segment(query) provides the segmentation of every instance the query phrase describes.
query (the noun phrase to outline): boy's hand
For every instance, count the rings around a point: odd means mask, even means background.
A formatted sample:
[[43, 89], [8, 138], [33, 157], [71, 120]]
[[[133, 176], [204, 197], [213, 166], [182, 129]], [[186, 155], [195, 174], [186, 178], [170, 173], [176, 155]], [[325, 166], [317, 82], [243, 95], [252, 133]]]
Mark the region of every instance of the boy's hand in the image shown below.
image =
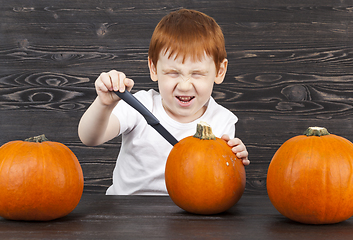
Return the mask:
[[236, 156], [242, 160], [243, 164], [244, 165], [246, 166], [250, 164], [250, 162], [248, 159], [248, 153], [245, 146], [242, 141], [238, 138], [236, 138], [230, 139], [228, 135], [224, 134], [221, 138], [226, 141], [229, 146], [232, 147], [232, 151], [236, 154]]
[[115, 70], [112, 70], [107, 73], [104, 72], [100, 74], [100, 75], [95, 82], [95, 87], [99, 98], [102, 103], [103, 104], [108, 106], [115, 103], [121, 99], [112, 91], [117, 91], [124, 92], [125, 90], [130, 91], [134, 85], [134, 81], [132, 79], [126, 78], [126, 76], [123, 72], [119, 72]]

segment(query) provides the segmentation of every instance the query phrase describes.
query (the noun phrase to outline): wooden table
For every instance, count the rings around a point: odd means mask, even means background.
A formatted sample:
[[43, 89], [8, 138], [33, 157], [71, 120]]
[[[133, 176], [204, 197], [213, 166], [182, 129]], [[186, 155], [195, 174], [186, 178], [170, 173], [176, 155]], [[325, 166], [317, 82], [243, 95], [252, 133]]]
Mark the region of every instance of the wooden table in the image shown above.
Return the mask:
[[243, 239], [255, 239], [268, 240], [283, 239], [287, 240], [294, 239], [306, 240], [315, 239], [326, 239], [349, 240], [353, 239], [353, 218], [338, 224], [328, 225], [305, 225], [288, 220], [277, 212], [266, 195], [244, 195], [238, 203], [228, 211], [222, 214], [210, 216], [203, 216], [186, 213], [174, 204], [169, 197], [145, 196], [108, 196], [96, 194], [84, 194], [79, 204], [74, 211], [64, 218], [47, 222], [31, 222], [11, 221], [0, 218], [0, 239], [7, 239]]

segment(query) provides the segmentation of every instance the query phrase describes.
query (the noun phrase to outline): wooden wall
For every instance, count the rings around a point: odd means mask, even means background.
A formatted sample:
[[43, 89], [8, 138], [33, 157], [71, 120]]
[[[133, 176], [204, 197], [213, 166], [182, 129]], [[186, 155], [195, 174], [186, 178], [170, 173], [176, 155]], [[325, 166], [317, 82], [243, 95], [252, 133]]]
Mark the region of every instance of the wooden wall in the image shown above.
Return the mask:
[[229, 62], [229, 69], [224, 83], [215, 87], [214, 96], [217, 101], [234, 112], [239, 118], [236, 135], [241, 138], [248, 148], [251, 165], [246, 167], [247, 177], [246, 193], [266, 194], [266, 172], [273, 154], [284, 141], [303, 132], [309, 126], [326, 126], [330, 132], [353, 140], [352, 120], [353, 96], [353, 1], [337, 0], [280, 0], [264, 1], [252, 0], [192, 1], [170, 0], [159, 1], [67, 0], [56, 1], [0, 0], [0, 145], [12, 140], [17, 140], [44, 133], [50, 140], [62, 142], [71, 148], [81, 162], [84, 173], [86, 192], [104, 193], [110, 182], [121, 139], [116, 139], [101, 146], [92, 148], [82, 145], [77, 135], [77, 125], [82, 114], [95, 97], [94, 81], [101, 72], [116, 69], [123, 71], [137, 82], [134, 90], [156, 88], [149, 78], [147, 64], [147, 54], [150, 37], [156, 24], [166, 13], [183, 7], [200, 10], [215, 18], [224, 31]]

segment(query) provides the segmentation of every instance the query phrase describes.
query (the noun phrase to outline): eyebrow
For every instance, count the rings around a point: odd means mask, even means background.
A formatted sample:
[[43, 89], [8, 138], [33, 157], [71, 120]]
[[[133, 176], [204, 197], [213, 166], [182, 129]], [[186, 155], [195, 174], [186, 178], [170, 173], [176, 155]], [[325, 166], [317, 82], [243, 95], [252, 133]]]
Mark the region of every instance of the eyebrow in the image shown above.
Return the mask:
[[201, 70], [203, 69], [194, 69], [196, 70], [191, 70], [189, 74], [199, 74], [203, 76], [204, 76], [208, 75], [209, 71], [207, 69]]
[[206, 70], [194, 70], [191, 72], [195, 73], [199, 73], [206, 74], [210, 71]]
[[174, 72], [174, 71], [179, 73], [181, 71], [175, 68], [168, 68], [166, 69], [162, 69], [162, 73]]
[[[174, 68], [169, 68], [167, 69], [162, 69], [162, 73], [165, 74], [172, 72], [175, 72], [181, 74], [183, 73], [179, 70]], [[197, 73], [195, 74], [207, 75], [209, 71], [207, 70], [190, 70], [192, 71], [188, 74], [193, 74]]]
[[[182, 70], [177, 67], [171, 66], [164, 66], [166, 67], [161, 67], [161, 70], [163, 74], [170, 72], [175, 72], [173, 71], [180, 73], [182, 73]], [[197, 73], [205, 75], [209, 73], [209, 70], [208, 69], [204, 69], [194, 68], [196, 69], [191, 69], [189, 73], [190, 74]]]

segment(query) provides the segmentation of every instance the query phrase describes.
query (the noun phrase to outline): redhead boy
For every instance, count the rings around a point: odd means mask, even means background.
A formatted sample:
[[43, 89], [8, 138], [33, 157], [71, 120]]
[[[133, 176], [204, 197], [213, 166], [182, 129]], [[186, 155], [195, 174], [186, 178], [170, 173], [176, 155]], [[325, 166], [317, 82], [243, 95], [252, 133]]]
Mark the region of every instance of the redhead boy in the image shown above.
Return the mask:
[[[214, 83], [219, 84], [223, 82], [227, 69], [227, 63], [223, 33], [214, 19], [198, 11], [183, 9], [166, 15], [156, 27], [151, 40], [148, 57], [148, 64], [152, 81], [158, 81], [159, 93], [153, 90], [145, 91], [138, 91], [135, 95], [160, 121], [163, 126], [178, 140], [194, 134], [196, 130], [196, 124], [202, 121], [208, 122], [212, 128], [215, 135], [224, 139], [245, 165], [249, 165], [248, 154], [245, 146], [240, 139], [235, 138], [235, 124], [238, 119], [232, 112], [217, 104], [211, 96]], [[103, 73], [96, 79], [95, 86], [98, 96], [81, 118], [78, 130], [80, 139], [84, 144], [92, 146], [99, 145], [121, 134], [122, 138], [122, 144], [113, 174], [113, 183], [107, 190], [106, 195], [151, 194], [167, 194], [164, 178], [165, 163], [172, 146], [149, 125], [141, 115], [118, 97], [113, 91], [131, 91], [135, 81], [126, 77], [124, 73], [113, 70], [107, 73]]]

